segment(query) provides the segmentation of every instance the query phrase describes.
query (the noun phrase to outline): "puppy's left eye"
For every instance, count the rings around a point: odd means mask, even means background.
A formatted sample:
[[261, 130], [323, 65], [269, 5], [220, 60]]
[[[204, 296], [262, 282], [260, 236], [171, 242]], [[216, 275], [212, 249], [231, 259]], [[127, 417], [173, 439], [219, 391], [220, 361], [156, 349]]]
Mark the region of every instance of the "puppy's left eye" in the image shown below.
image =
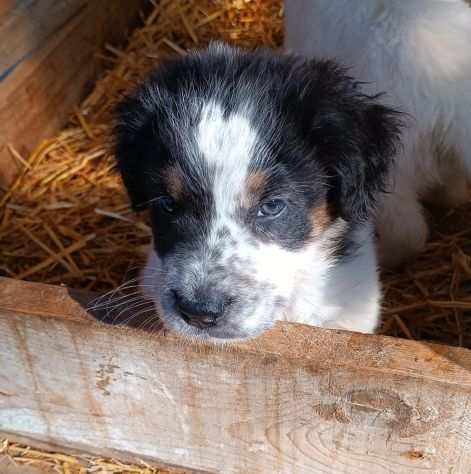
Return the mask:
[[273, 200], [267, 201], [260, 206], [256, 217], [276, 217], [282, 213], [286, 207], [286, 202], [281, 199], [271, 199]]
[[161, 209], [168, 214], [174, 214], [176, 205], [174, 199], [169, 196], [163, 196], [158, 199], [158, 203]]

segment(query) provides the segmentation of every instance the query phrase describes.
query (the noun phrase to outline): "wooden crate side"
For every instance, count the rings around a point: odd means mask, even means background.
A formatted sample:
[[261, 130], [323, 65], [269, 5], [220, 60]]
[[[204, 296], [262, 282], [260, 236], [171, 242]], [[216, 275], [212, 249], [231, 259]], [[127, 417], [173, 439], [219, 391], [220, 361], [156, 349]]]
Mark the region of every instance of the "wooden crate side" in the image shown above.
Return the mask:
[[5, 187], [18, 170], [18, 164], [11, 156], [5, 145], [11, 143], [25, 156], [42, 139], [52, 135], [62, 126], [73, 108], [83, 97], [100, 68], [100, 59], [95, 55], [104, 42], [124, 40], [129, 29], [137, 20], [139, 11], [146, 4], [145, 0], [132, 1], [116, 0], [111, 2], [84, 0], [47, 0], [28, 2], [8, 2], [0, 11], [0, 123], [0, 186]]
[[471, 351], [384, 337], [325, 330], [294, 324], [280, 324], [264, 336], [251, 342], [225, 348], [188, 344], [173, 336], [106, 326], [92, 321], [66, 289], [2, 279], [0, 283], [0, 432], [103, 455], [121, 453], [208, 472], [235, 473], [331, 473], [365, 474], [442, 472], [464, 474], [471, 473]]
[[85, 0], [74, 1], [66, 0], [16, 1], [6, 0], [0, 8], [0, 37], [2, 41], [0, 45], [0, 80], [6, 78], [22, 61], [30, 56], [51, 36], [57, 31], [72, 17], [81, 9], [86, 6]]

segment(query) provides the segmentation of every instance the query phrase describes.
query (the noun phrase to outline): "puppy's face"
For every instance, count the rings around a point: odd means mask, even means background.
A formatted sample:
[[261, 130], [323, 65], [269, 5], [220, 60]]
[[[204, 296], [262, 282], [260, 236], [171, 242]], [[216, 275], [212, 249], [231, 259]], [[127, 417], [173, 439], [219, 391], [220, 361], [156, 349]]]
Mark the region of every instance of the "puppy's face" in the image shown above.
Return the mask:
[[[166, 325], [180, 332], [209, 339], [241, 339], [258, 334], [286, 313], [296, 298], [313, 298], [311, 311], [316, 312], [323, 282], [330, 268], [344, 258], [351, 257], [356, 250], [349, 237], [354, 228], [367, 218], [385, 177], [393, 150], [398, 127], [393, 113], [358, 92], [357, 87], [337, 66], [329, 62], [306, 62], [261, 52], [250, 53], [214, 45], [205, 52], [164, 64], [151, 76], [134, 97], [129, 98], [120, 105], [116, 152], [120, 169], [134, 206], [149, 206], [153, 225], [154, 247], [144, 271], [145, 293], [154, 300]], [[307, 295], [299, 292], [308, 273], [319, 278]]]
[[333, 242], [323, 242], [322, 237], [333, 221], [326, 199], [325, 174], [314, 160], [304, 160], [302, 152], [297, 158], [295, 149], [284, 151], [274, 136], [268, 140], [249, 109], [244, 107], [225, 114], [220, 101], [196, 101], [190, 115], [197, 118], [187, 130], [177, 129], [174, 137], [166, 137], [160, 145], [167, 155], [160, 168], [147, 170], [153, 175], [151, 187], [156, 193], [150, 201], [156, 255], [147, 264], [145, 284], [151, 286], [150, 296], [158, 300], [164, 318], [168, 325], [182, 332], [217, 338], [242, 338], [258, 333], [286, 310], [297, 281], [308, 264], [328, 268]]

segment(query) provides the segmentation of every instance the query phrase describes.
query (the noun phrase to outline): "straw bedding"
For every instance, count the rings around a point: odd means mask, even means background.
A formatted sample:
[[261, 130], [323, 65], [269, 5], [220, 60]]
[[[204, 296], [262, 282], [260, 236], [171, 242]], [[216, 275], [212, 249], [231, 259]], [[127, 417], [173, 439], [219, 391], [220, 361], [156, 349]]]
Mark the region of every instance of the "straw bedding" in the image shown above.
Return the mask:
[[[114, 288], [131, 278], [143, 260], [151, 234], [145, 216], [136, 216], [130, 211], [123, 187], [114, 169], [110, 136], [113, 108], [117, 100], [134, 86], [144, 74], [162, 58], [172, 54], [183, 54], [187, 49], [204, 46], [211, 38], [222, 38], [247, 47], [262, 44], [277, 48], [282, 42], [282, 0], [163, 0], [153, 7], [138, 29], [131, 35], [127, 48], [120, 50], [108, 44], [100, 54], [109, 65], [89, 96], [78, 106], [65, 129], [55, 137], [42, 142], [29, 157], [23, 157], [10, 145], [9, 152], [23, 165], [23, 172], [0, 199], [0, 273], [9, 277], [61, 284], [98, 291]], [[433, 217], [433, 234], [425, 253], [401, 269], [383, 274], [385, 292], [383, 333], [396, 336], [437, 341], [452, 345], [471, 346], [471, 201], [466, 207]], [[20, 463], [42, 466], [49, 472], [67, 473], [124, 473], [149, 474], [162, 472], [143, 464], [131, 466], [116, 461], [43, 452], [5, 441], [0, 441], [0, 454]]]
[[[135, 275], [135, 270], [142, 263], [151, 234], [145, 216], [136, 216], [130, 211], [123, 187], [114, 169], [110, 135], [113, 108], [117, 100], [134, 86], [144, 74], [162, 58], [173, 54], [183, 54], [188, 48], [203, 47], [211, 38], [221, 38], [248, 47], [262, 44], [278, 48], [282, 41], [282, 0], [164, 0], [155, 4], [141, 26], [131, 35], [127, 48], [120, 50], [108, 44], [100, 54], [109, 65], [91, 93], [76, 109], [65, 129], [55, 137], [41, 142], [30, 157], [22, 157], [12, 146], [8, 146], [10, 153], [23, 165], [23, 172], [0, 199], [0, 272], [9, 277], [61, 284], [98, 291], [116, 287]], [[471, 346], [471, 202], [467, 206], [433, 217], [433, 235], [425, 253], [409, 263], [405, 268], [383, 274], [385, 292], [383, 333], [396, 336], [437, 341], [453, 345]]]
[[54, 452], [48, 452], [35, 449], [0, 439], [0, 469], [4, 465], [9, 465], [1, 463], [1, 456], [3, 456], [9, 461], [11, 465], [23, 466], [37, 469], [38, 473], [77, 474], [170, 474], [167, 472], [150, 466], [146, 463], [142, 461], [135, 464], [127, 464], [113, 459], [95, 458], [90, 456], [80, 455], [71, 455]]

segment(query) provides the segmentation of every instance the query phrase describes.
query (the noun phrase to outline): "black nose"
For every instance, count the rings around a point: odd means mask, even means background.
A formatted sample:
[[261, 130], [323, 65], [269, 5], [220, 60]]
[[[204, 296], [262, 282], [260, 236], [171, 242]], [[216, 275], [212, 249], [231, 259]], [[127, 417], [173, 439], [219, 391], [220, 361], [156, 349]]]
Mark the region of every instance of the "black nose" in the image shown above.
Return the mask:
[[230, 303], [230, 299], [221, 294], [210, 294], [198, 295], [198, 298], [192, 299], [187, 298], [175, 290], [174, 293], [176, 307], [184, 321], [188, 324], [201, 329], [209, 328], [216, 325], [217, 321], [221, 319], [225, 311]]

